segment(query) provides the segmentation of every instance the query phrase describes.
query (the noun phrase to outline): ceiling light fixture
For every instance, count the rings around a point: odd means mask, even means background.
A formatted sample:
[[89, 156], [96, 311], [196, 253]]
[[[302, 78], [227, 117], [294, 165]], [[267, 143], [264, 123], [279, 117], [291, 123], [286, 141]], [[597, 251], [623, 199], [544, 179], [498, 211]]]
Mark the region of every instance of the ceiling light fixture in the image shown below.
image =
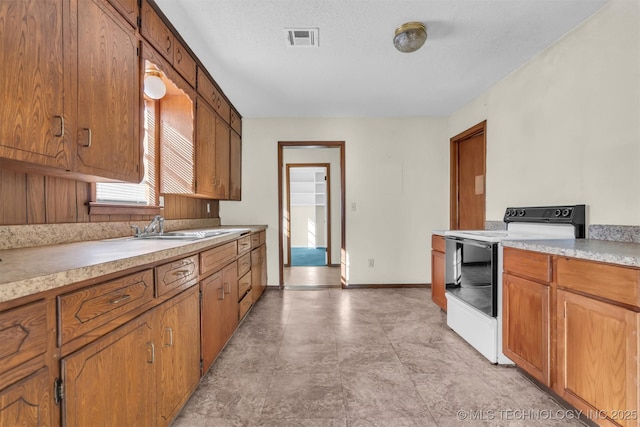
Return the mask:
[[165, 96], [167, 89], [165, 84], [162, 79], [162, 75], [159, 70], [155, 69], [145, 69], [144, 86], [144, 93], [150, 98], [155, 100], [160, 99]]
[[395, 48], [401, 52], [408, 53], [418, 50], [425, 42], [427, 38], [426, 26], [420, 22], [409, 22], [402, 25], [395, 30], [395, 35], [393, 40]]

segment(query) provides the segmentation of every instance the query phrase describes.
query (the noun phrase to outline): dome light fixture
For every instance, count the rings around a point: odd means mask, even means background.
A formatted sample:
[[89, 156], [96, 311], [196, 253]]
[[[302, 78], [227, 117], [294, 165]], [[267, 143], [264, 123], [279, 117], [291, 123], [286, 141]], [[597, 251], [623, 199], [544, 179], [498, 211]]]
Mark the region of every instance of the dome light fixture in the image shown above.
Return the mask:
[[149, 98], [157, 100], [165, 96], [167, 89], [165, 84], [162, 79], [161, 74], [159, 70], [150, 68], [145, 70], [144, 85], [144, 92]]
[[425, 42], [427, 38], [426, 26], [420, 22], [409, 22], [402, 25], [395, 30], [395, 35], [393, 41], [394, 45], [399, 52], [409, 53], [418, 50]]

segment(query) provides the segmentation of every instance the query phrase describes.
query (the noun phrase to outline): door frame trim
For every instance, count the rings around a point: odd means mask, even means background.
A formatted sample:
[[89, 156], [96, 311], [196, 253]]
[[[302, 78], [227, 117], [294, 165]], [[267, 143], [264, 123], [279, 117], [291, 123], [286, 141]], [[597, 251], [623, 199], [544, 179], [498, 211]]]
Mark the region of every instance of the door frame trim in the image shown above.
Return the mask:
[[346, 215], [345, 202], [346, 204], [345, 141], [278, 141], [278, 232], [279, 254], [279, 288], [284, 290], [284, 274], [283, 253], [284, 249], [283, 238], [284, 229], [283, 218], [283, 150], [287, 147], [329, 148], [339, 148], [340, 154], [340, 187], [341, 191], [340, 198], [341, 247], [340, 263], [341, 273], [341, 287], [346, 288]]
[[289, 263], [285, 265], [290, 267], [291, 259], [291, 251], [290, 224], [291, 220], [290, 185], [290, 168], [325, 168], [326, 176], [326, 189], [325, 193], [326, 197], [326, 202], [325, 206], [326, 211], [325, 216], [326, 214], [326, 265], [330, 267], [331, 263], [331, 200], [330, 185], [331, 181], [330, 176], [330, 163], [288, 163], [286, 166], [286, 181], [287, 211], [289, 214], [285, 226], [285, 230], [289, 232], [284, 233], [287, 243], [287, 259]]
[[458, 134], [450, 139], [450, 230], [457, 230], [459, 227], [459, 189], [458, 174], [459, 152], [459, 144], [468, 139], [479, 135], [483, 135], [483, 170], [484, 182], [485, 210], [483, 213], [483, 224], [486, 220], [486, 125], [487, 121], [485, 120], [476, 125]]

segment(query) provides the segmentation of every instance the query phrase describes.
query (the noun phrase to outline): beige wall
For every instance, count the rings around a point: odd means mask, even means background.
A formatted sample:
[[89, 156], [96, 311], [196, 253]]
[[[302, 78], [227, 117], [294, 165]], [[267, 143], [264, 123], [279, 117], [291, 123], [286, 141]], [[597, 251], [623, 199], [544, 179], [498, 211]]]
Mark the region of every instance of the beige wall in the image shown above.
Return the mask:
[[638, 1], [614, 0], [582, 25], [450, 117], [449, 137], [456, 134], [487, 118], [487, 220], [501, 220], [507, 206], [585, 203], [588, 207], [588, 223], [640, 225], [640, 14]]
[[[430, 283], [430, 235], [433, 228], [446, 228], [448, 224], [448, 158], [447, 118], [383, 118], [375, 119], [353, 118], [346, 119], [243, 119], [243, 185], [241, 202], [220, 202], [220, 214], [223, 224], [268, 224], [267, 238], [268, 252], [268, 281], [270, 285], [278, 285], [278, 258], [277, 141], [345, 141], [346, 175], [346, 231], [348, 262], [347, 279], [350, 284]], [[368, 258], [375, 259], [375, 268], [368, 268]]]

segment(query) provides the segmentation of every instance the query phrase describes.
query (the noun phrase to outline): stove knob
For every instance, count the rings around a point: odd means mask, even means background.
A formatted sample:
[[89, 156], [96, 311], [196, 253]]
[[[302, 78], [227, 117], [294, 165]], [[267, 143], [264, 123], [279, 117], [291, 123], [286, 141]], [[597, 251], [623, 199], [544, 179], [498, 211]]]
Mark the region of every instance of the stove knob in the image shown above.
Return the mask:
[[513, 209], [511, 211], [511, 216], [516, 216], [516, 211], [517, 210]]
[[562, 216], [565, 217], [569, 216], [570, 212], [570, 209], [566, 208], [562, 210]]
[[524, 209], [520, 209], [518, 212], [518, 216], [523, 216], [525, 215], [525, 211]]
[[554, 212], [554, 216], [557, 217], [559, 217], [561, 215], [561, 211], [560, 209], [556, 209]]
[[508, 208], [505, 213], [505, 217], [510, 217], [510, 211]]

